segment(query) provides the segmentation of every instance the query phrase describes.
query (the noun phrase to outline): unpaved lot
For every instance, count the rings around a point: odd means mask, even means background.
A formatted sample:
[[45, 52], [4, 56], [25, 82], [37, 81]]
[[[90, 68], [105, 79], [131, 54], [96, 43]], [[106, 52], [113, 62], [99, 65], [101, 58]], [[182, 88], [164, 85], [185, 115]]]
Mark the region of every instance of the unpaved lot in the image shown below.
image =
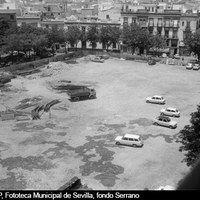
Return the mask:
[[[56, 67], [44, 68], [42, 72], [25, 77], [20, 77], [13, 79], [8, 90], [1, 93], [0, 111], [5, 110], [5, 106], [12, 108], [18, 106], [20, 101], [27, 98], [40, 97], [44, 103], [59, 98], [62, 102], [51, 109], [51, 119], [48, 113], [44, 113], [40, 120], [14, 121], [16, 120], [0, 121], [0, 189], [57, 189], [74, 176], [80, 177], [81, 181], [93, 189], [142, 189], [146, 188], [153, 189], [157, 188], [161, 185], [168, 185], [175, 186], [178, 182], [188, 171], [186, 164], [181, 162], [184, 156], [178, 149], [180, 145], [177, 141], [177, 134], [189, 121], [191, 112], [195, 111], [200, 98], [199, 88], [200, 84], [200, 71], [187, 71], [184, 67], [161, 65], [149, 66], [145, 63], [130, 61], [122, 61], [116, 58], [111, 58], [104, 63], [94, 63], [85, 58], [81, 58], [74, 64], [64, 64], [58, 63]], [[67, 80], [77, 83], [93, 85], [97, 92], [97, 99], [74, 102], [70, 102], [66, 93], [59, 93], [50, 86], [61, 80]], [[151, 120], [159, 114], [160, 109], [167, 106], [173, 106], [181, 110], [181, 117], [175, 119], [179, 125], [175, 130], [152, 125]], [[140, 134], [144, 139], [144, 146], [140, 148], [135, 148], [115, 145], [115, 137], [125, 133], [133, 133]], [[166, 106], [145, 103], [145, 98], [156, 94], [165, 96], [166, 100]], [[26, 112], [30, 112], [31, 108], [27, 108]]]

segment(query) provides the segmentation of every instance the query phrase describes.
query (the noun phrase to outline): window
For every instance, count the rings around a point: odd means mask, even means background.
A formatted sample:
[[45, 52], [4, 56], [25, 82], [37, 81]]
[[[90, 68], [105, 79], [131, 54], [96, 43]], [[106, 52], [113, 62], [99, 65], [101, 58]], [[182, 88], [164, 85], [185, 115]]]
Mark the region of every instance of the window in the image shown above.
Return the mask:
[[130, 141], [134, 141], [134, 139], [133, 138], [129, 138]]
[[114, 41], [113, 46], [113, 48], [116, 48], [116, 43]]
[[173, 30], [173, 35], [172, 36], [173, 38], [177, 38], [177, 32], [178, 34], [177, 30]]
[[184, 26], [184, 21], [182, 21], [182, 26]]
[[124, 17], [124, 24], [128, 24], [128, 17]]
[[134, 17], [132, 17], [132, 22], [133, 24], [136, 23], [136, 18]]
[[128, 138], [124, 137], [123, 140], [128, 140]]
[[13, 20], [14, 20], [14, 15], [10, 15], [10, 19]]
[[176, 40], [171, 40], [171, 47], [177, 47], [177, 45], [178, 41]]
[[167, 37], [168, 39], [169, 35], [169, 30], [165, 30], [165, 37]]
[[82, 26], [82, 30], [85, 34], [86, 28], [85, 26]]

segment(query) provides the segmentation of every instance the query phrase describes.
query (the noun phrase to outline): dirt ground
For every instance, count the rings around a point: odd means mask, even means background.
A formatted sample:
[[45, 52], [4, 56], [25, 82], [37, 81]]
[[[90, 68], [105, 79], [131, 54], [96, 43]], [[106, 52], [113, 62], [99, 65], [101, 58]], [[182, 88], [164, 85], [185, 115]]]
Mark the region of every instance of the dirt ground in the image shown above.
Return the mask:
[[[44, 67], [40, 73], [13, 79], [7, 90], [0, 93], [1, 97], [0, 111], [18, 106], [20, 101], [27, 98], [39, 97], [43, 103], [59, 98], [62, 102], [51, 108], [51, 119], [48, 113], [44, 113], [40, 120], [18, 121], [14, 120], [0, 121], [0, 189], [58, 189], [74, 176], [78, 176], [90, 188], [99, 190], [106, 189], [155, 189], [162, 185], [170, 185], [175, 187], [188, 171], [186, 164], [181, 162], [185, 155], [178, 151], [180, 145], [177, 141], [177, 134], [189, 121], [191, 112], [195, 111], [200, 98], [199, 88], [200, 84], [200, 71], [189, 71], [180, 66], [169, 66], [161, 64], [150, 66], [148, 64], [131, 61], [123, 61], [116, 58], [110, 58], [103, 63], [94, 63], [86, 57], [77, 60], [76, 64], [53, 63], [48, 69]], [[88, 84], [95, 87], [98, 99], [75, 102], [70, 102], [67, 94], [53, 90], [51, 86], [62, 80], [82, 84]], [[176, 119], [178, 126], [175, 130], [152, 125], [152, 119], [159, 115], [160, 108], [171, 106], [181, 110], [181, 117]], [[117, 146], [114, 141], [115, 137], [127, 133], [133, 133], [140, 134], [144, 139], [144, 145], [141, 149], [124, 146]], [[153, 95], [163, 95], [166, 99], [166, 105], [146, 104], [145, 97]], [[30, 107], [22, 111], [30, 112], [34, 107]]]

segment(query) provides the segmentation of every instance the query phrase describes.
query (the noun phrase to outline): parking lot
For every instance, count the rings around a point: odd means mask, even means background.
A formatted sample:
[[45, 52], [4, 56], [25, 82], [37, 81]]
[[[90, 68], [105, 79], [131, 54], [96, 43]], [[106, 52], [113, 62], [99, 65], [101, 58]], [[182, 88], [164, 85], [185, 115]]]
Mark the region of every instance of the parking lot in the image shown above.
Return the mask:
[[[50, 120], [48, 114], [44, 114], [40, 120], [34, 121], [0, 121], [0, 189], [57, 189], [74, 176], [78, 176], [90, 188], [99, 190], [104, 189], [155, 189], [162, 185], [170, 185], [175, 187], [179, 181], [188, 171], [186, 164], [181, 162], [185, 155], [178, 150], [180, 145], [177, 141], [177, 134], [185, 125], [189, 124], [190, 113], [196, 110], [196, 106], [199, 102], [200, 96], [199, 88], [200, 84], [200, 71], [187, 70], [182, 66], [158, 64], [151, 66], [145, 63], [110, 58], [103, 63], [94, 63], [85, 58], [79, 58], [77, 63], [55, 68], [53, 75], [45, 77], [36, 74], [25, 77], [20, 77], [12, 80], [10, 90], [1, 94], [3, 104], [11, 108], [15, 107], [23, 98], [41, 96], [44, 101], [59, 98], [62, 102], [52, 108]], [[59, 80], [68, 80], [74, 83], [93, 85], [98, 95], [96, 99], [76, 102], [70, 102], [67, 95], [54, 90], [49, 86]], [[173, 129], [152, 125], [152, 120], [159, 115], [160, 110], [169, 106], [177, 108], [181, 113], [181, 118], [173, 118], [178, 124], [177, 128]], [[139, 134], [144, 140], [144, 147], [136, 148], [125, 146], [117, 146], [114, 141], [117, 136], [127, 133]], [[167, 100], [165, 105], [150, 104], [145, 102], [145, 97], [161, 94]], [[4, 109], [1, 103], [0, 110]]]

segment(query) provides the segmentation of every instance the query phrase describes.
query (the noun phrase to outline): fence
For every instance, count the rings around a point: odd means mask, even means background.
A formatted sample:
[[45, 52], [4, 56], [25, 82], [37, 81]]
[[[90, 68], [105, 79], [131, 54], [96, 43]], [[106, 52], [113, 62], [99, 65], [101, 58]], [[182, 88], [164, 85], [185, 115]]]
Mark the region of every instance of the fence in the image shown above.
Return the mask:
[[6, 67], [0, 69], [2, 71], [11, 71], [27, 69], [36, 68], [49, 63], [49, 62], [64, 61], [66, 57], [70, 56], [66, 54], [59, 54], [52, 57], [47, 58], [34, 61], [13, 65]]

